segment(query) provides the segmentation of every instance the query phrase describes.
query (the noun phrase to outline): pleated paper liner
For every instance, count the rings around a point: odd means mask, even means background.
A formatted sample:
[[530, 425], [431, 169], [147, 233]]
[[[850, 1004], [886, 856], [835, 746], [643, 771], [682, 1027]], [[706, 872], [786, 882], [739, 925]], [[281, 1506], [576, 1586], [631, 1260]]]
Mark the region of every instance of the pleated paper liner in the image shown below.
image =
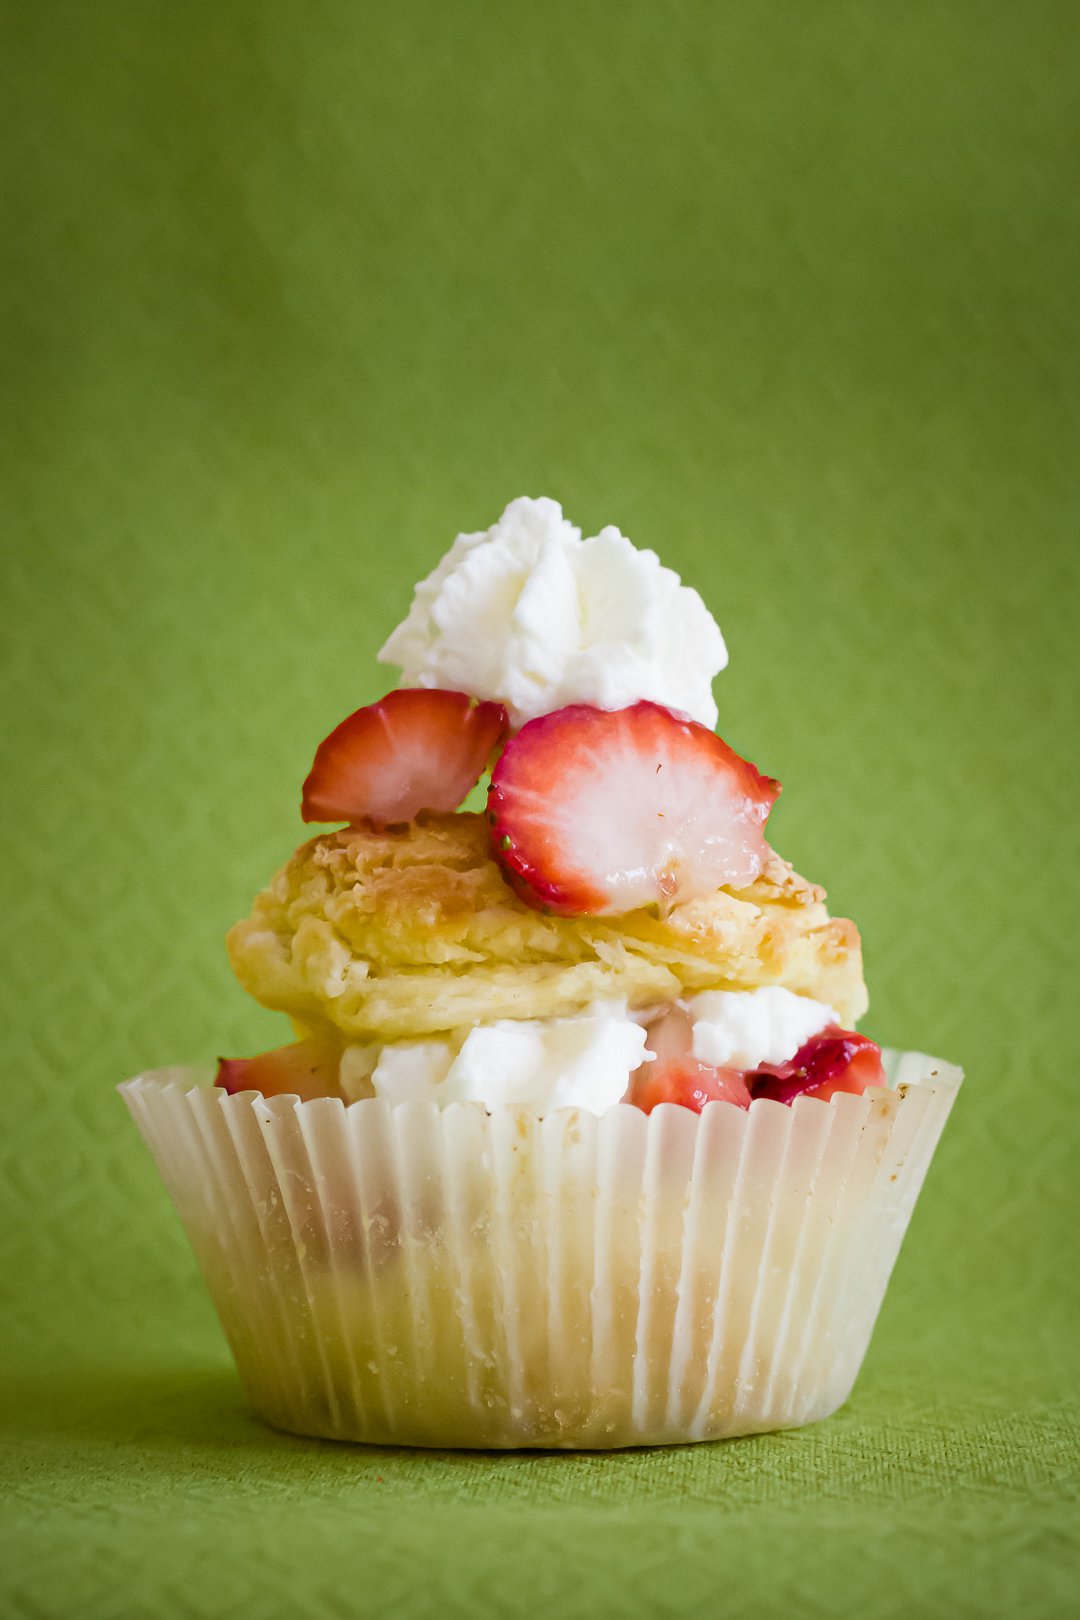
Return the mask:
[[600, 1117], [565, 1109], [540, 1120], [516, 1107], [488, 1113], [478, 1104], [310, 1101], [215, 1090], [202, 1070], [174, 1069], [138, 1076], [120, 1088], [182, 1218], [255, 1409], [275, 1426], [305, 1434], [412, 1446], [606, 1448], [705, 1440], [802, 1425], [833, 1413], [851, 1391], [911, 1212], [962, 1076], [958, 1069], [918, 1053], [885, 1054], [891, 1089], [784, 1105], [759, 1099], [747, 1110], [711, 1103], [701, 1115], [667, 1104], [648, 1115], [622, 1104]]

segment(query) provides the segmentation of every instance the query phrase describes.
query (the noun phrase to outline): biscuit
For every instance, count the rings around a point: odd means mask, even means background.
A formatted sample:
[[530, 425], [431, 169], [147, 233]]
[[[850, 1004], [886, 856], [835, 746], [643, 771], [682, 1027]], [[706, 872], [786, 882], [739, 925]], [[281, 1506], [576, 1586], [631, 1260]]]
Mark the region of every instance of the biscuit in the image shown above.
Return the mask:
[[664, 1003], [688, 993], [776, 984], [828, 1003], [849, 1026], [867, 1009], [859, 934], [852, 921], [829, 918], [823, 891], [802, 879], [775, 853], [752, 885], [679, 904], [662, 916], [654, 907], [612, 917], [546, 915], [526, 906], [511, 892], [491, 854], [483, 815], [427, 814], [405, 827], [381, 831], [355, 826], [317, 837], [301, 847], [227, 937], [230, 959], [240, 983], [263, 1005], [287, 1013], [304, 1029], [332, 1028], [350, 1041], [389, 1041], [443, 1033], [497, 1019], [569, 1017], [598, 1000], [625, 1000], [633, 1010]]

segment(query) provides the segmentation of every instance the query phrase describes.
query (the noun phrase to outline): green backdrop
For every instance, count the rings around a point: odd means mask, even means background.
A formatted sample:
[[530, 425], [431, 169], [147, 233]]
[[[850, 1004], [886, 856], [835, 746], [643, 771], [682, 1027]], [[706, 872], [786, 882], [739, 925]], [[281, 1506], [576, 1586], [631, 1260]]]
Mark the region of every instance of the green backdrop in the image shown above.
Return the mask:
[[[1063, 1615], [1076, 1612], [1077, 1349], [1076, 814], [1079, 222], [1075, 0], [691, 0], [687, 3], [274, 0], [26, 0], [6, 7], [3, 434], [6, 665], [4, 913], [4, 1352], [3, 1612], [26, 1617], [519, 1615]], [[231, 984], [221, 936], [300, 837], [297, 792], [318, 738], [388, 682], [373, 653], [455, 532], [487, 525], [517, 493], [554, 494], [587, 532], [613, 521], [702, 589], [728, 637], [732, 663], [717, 685], [722, 734], [785, 784], [774, 841], [863, 928], [876, 1036], [958, 1060], [969, 1074], [900, 1261], [865, 1371], [848, 1407], [817, 1429], [713, 1447], [607, 1457], [435, 1455], [366, 1451], [276, 1436], [251, 1420], [174, 1216], [113, 1086], [140, 1067], [275, 1044], [283, 1029]]]

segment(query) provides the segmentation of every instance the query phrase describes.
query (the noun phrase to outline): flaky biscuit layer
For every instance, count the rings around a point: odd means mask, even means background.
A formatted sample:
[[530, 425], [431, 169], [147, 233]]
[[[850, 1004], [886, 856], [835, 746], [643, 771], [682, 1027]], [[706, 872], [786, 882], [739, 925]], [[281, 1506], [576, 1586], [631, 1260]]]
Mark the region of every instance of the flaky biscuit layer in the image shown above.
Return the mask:
[[624, 999], [634, 1009], [703, 990], [779, 984], [830, 1004], [849, 1026], [867, 1009], [859, 935], [852, 921], [828, 918], [823, 890], [807, 883], [776, 855], [751, 887], [681, 904], [664, 917], [644, 908], [618, 917], [556, 917], [529, 909], [513, 894], [489, 852], [486, 823], [480, 814], [426, 815], [406, 828], [380, 832], [358, 827], [321, 835], [301, 847], [227, 937], [230, 957], [239, 982], [263, 1005], [287, 1013], [304, 1027], [332, 1026], [352, 1042], [414, 1038], [503, 1018], [571, 1016], [598, 999]]

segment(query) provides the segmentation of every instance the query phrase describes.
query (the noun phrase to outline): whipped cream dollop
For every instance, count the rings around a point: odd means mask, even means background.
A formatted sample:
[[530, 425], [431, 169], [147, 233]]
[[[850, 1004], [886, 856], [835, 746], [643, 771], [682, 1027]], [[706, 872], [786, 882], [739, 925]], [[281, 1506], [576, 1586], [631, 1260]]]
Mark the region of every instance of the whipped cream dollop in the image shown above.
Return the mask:
[[[338, 1079], [349, 1100], [375, 1095], [393, 1104], [426, 1099], [443, 1106], [456, 1102], [479, 1102], [489, 1110], [506, 1105], [526, 1106], [541, 1116], [558, 1108], [578, 1108], [600, 1115], [625, 1097], [634, 1070], [654, 1058], [646, 1046], [646, 1014], [633, 1015], [623, 1002], [599, 1002], [580, 1015], [564, 1018], [492, 1021], [451, 1037], [348, 1046], [343, 1054]], [[831, 1007], [777, 986], [751, 990], [703, 992], [680, 1003], [692, 1020], [692, 1056], [709, 1065], [746, 1069], [787, 1062], [812, 1035], [840, 1020]]]
[[713, 728], [718, 716], [711, 688], [714, 677], [727, 665], [727, 651], [719, 628], [698, 593], [686, 585], [649, 550], [639, 550], [613, 526], [586, 540], [554, 500], [521, 498], [510, 503], [497, 523], [485, 531], [460, 535], [434, 571], [417, 586], [409, 614], [380, 650], [379, 660], [400, 666], [404, 685], [448, 688], [506, 704], [513, 726], [578, 701], [613, 710], [649, 698]]
[[809, 1038], [840, 1019], [831, 1007], [778, 986], [769, 986], [747, 991], [714, 991], [701, 993], [683, 1002], [692, 1019], [692, 1053], [699, 1061], [718, 1067], [751, 1069], [763, 1063], [780, 1064], [789, 1061]]
[[394, 1104], [416, 1099], [433, 1100], [440, 1106], [466, 1101], [481, 1102], [488, 1110], [511, 1104], [529, 1107], [541, 1115], [560, 1108], [578, 1108], [600, 1115], [624, 1097], [632, 1071], [648, 1059], [644, 1029], [627, 1014], [624, 1004], [600, 1004], [581, 1016], [546, 1020], [503, 1020], [474, 1026], [462, 1040], [442, 1039], [397, 1042], [378, 1048], [352, 1047], [345, 1052], [339, 1079], [348, 1097], [373, 1094]]

